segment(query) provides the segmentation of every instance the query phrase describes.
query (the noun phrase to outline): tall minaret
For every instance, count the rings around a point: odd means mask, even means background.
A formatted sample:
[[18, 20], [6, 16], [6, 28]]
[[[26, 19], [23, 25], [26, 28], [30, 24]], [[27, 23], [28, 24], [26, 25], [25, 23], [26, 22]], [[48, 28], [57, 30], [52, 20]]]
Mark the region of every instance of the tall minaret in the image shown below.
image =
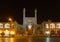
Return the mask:
[[25, 8], [23, 8], [23, 27], [25, 24]]
[[34, 13], [35, 11], [35, 19], [37, 25], [37, 10], [36, 7]]
[[23, 20], [25, 17], [25, 8], [23, 8]]

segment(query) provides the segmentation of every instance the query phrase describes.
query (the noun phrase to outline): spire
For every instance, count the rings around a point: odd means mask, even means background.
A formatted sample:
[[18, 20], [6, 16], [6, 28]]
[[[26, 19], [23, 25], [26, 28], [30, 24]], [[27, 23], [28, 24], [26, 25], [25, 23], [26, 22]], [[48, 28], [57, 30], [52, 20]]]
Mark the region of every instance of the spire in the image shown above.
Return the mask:
[[35, 18], [37, 18], [37, 9], [35, 7]]
[[23, 18], [25, 18], [25, 8], [23, 8]]
[[25, 13], [26, 11], [24, 7], [23, 10], [23, 25], [25, 29], [26, 20], [25, 22]]
[[34, 11], [35, 13], [36, 25], [37, 23], [37, 10], [36, 7]]
[[23, 8], [23, 25], [26, 23], [24, 22], [25, 20], [25, 8]]

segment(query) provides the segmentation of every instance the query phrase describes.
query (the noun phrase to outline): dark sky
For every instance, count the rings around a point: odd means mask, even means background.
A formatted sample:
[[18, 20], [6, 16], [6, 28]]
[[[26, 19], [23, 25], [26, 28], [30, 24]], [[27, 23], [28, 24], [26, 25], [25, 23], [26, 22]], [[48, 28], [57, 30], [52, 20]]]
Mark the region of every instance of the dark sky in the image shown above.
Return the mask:
[[37, 8], [38, 12], [37, 17], [38, 15], [37, 19], [38, 17], [37, 21], [38, 19], [38, 24], [44, 21], [47, 21], [49, 19], [53, 21], [60, 21], [60, 2], [58, 1], [45, 1], [47, 0], [43, 1], [44, 0], [40, 1], [36, 0], [37, 1], [33, 1], [29, 0], [31, 1], [27, 0], [23, 1], [24, 0], [19, 1], [19, 0], [14, 1], [12, 0], [9, 1], [9, 0], [6, 1], [6, 0], [5, 1], [3, 0], [1, 1], [0, 2], [0, 21], [7, 21], [7, 18], [10, 17], [11, 17], [19, 23], [22, 24], [23, 19], [23, 15], [22, 11], [24, 10], [22, 10], [25, 6], [27, 13], [26, 11], [26, 16], [34, 16], [34, 9]]

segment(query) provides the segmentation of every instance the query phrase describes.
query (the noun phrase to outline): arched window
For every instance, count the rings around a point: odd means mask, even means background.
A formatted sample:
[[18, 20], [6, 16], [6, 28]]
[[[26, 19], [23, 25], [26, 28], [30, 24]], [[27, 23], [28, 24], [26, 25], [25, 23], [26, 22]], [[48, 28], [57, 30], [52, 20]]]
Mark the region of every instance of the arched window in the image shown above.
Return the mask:
[[55, 28], [55, 24], [53, 23], [51, 23], [50, 26], [50, 28]]
[[59, 22], [56, 26], [56, 28], [60, 28], [60, 24]]
[[5, 26], [5, 28], [10, 28], [10, 24], [8, 23], [6, 23]]
[[48, 24], [45, 24], [45, 27], [48, 28], [49, 28]]
[[3, 25], [4, 24], [0, 23], [0, 28], [3, 28]]

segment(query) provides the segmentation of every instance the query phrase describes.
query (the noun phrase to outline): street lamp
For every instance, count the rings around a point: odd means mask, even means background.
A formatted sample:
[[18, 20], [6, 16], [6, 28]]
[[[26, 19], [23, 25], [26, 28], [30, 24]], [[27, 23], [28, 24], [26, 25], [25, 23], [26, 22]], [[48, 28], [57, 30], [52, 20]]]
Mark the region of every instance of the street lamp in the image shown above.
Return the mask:
[[11, 22], [13, 21], [12, 18], [7, 19]]

